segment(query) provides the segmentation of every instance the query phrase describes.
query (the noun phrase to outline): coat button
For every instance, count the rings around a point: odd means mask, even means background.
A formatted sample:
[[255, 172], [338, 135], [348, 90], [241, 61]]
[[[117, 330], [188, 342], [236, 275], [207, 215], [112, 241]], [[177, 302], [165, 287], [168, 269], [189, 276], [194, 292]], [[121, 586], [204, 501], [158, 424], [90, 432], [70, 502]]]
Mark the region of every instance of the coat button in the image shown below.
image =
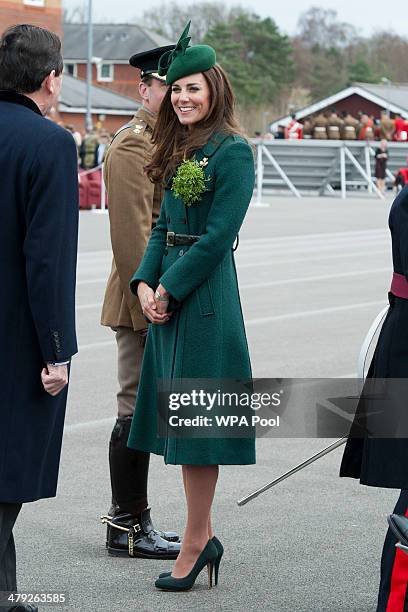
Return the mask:
[[179, 255], [180, 257], [184, 255], [184, 251], [182, 248], [179, 252]]

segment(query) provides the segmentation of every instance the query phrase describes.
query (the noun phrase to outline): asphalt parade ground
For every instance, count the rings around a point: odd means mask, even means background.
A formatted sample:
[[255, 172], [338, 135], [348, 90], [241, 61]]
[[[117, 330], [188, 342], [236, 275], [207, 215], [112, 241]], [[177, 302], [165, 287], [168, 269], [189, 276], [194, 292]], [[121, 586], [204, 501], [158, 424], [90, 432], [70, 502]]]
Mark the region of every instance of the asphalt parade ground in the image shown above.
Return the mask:
[[[158, 592], [153, 585], [158, 573], [171, 568], [171, 562], [108, 557], [105, 548], [105, 530], [98, 518], [109, 508], [108, 442], [115, 415], [116, 353], [113, 332], [99, 325], [101, 305], [111, 258], [107, 215], [81, 212], [77, 300], [77, 323], [80, 351], [73, 361], [58, 498], [25, 505], [15, 528], [20, 592], [67, 592], [70, 605], [44, 607], [39, 610], [172, 612], [179, 611], [357, 612], [375, 611], [380, 559], [387, 514], [392, 511], [399, 492], [363, 487], [351, 479], [339, 479], [340, 448], [240, 509], [235, 502], [331, 442], [323, 439], [259, 439], [257, 446], [257, 466], [221, 468], [214, 509], [214, 530], [225, 546], [218, 587], [208, 590], [205, 571], [192, 591], [184, 593]], [[358, 351], [374, 316], [385, 306], [391, 274], [390, 241], [387, 226], [391, 195], [384, 202], [372, 197], [295, 199], [284, 195], [265, 199], [269, 206], [249, 209], [236, 258], [254, 377], [355, 377]], [[155, 527], [182, 531], [185, 514], [179, 466], [165, 466], [161, 458], [152, 456], [149, 491]]]

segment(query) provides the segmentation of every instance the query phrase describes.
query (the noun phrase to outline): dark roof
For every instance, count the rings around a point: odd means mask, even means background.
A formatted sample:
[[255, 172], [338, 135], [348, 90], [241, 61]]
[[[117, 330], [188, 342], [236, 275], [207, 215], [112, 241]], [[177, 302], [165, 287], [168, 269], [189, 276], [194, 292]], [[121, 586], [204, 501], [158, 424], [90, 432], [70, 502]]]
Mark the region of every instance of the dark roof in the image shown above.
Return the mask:
[[[133, 24], [93, 24], [93, 56], [100, 57], [105, 60], [117, 60], [128, 61], [132, 55], [157, 47], [173, 44], [173, 42], [139, 25]], [[81, 60], [86, 61], [87, 55], [87, 24], [65, 23], [63, 27], [63, 54], [65, 60]]]
[[408, 111], [408, 84], [400, 83], [369, 84], [360, 82], [353, 83], [353, 85], [361, 88], [378, 97], [383, 99], [386, 103], [390, 103], [403, 109]]
[[[140, 108], [141, 104], [131, 98], [123, 96], [103, 87], [92, 86], [91, 93], [91, 107], [97, 112], [101, 110], [126, 112], [126, 114], [133, 114], [136, 110]], [[59, 99], [60, 105], [69, 108], [86, 108], [86, 81], [64, 74], [61, 92]]]

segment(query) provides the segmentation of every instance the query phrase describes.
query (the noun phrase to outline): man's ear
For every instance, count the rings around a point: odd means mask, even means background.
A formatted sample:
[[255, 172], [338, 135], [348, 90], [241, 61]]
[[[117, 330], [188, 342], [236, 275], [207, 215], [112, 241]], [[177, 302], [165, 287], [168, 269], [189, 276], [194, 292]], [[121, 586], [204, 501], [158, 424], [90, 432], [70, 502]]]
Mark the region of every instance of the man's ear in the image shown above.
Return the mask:
[[143, 101], [144, 100], [148, 100], [148, 86], [142, 80], [139, 84], [139, 93]]
[[47, 93], [53, 95], [55, 92], [55, 83], [56, 75], [55, 70], [52, 70], [47, 77], [43, 80], [42, 87], [44, 87]]

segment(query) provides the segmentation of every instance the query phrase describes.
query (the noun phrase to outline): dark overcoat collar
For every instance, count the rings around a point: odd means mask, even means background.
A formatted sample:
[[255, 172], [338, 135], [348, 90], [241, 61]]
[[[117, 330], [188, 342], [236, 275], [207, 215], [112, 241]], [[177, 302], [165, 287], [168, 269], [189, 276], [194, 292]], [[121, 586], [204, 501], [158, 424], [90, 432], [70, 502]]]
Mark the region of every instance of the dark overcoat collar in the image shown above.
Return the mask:
[[3, 101], [13, 103], [24, 106], [28, 108], [34, 112], [42, 116], [42, 114], [39, 108], [35, 102], [30, 98], [22, 94], [9, 90], [0, 90], [0, 102]]

